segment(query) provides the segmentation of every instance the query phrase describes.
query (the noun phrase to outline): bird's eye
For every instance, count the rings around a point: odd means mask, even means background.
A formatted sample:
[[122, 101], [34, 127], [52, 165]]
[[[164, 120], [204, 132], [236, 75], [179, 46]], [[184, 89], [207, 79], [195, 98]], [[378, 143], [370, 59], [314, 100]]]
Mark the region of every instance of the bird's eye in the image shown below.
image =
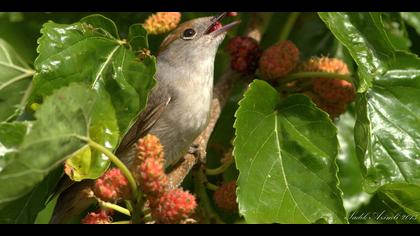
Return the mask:
[[196, 31], [194, 29], [188, 28], [190, 29], [187, 29], [183, 32], [182, 37], [185, 40], [190, 40], [194, 38], [196, 34]]

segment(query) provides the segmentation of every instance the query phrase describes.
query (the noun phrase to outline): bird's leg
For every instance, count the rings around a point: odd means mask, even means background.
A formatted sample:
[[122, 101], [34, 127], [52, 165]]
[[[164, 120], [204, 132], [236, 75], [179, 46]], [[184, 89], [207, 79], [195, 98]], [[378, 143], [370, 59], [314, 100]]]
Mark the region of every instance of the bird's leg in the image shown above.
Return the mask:
[[189, 148], [188, 153], [195, 156], [201, 163], [201, 164], [205, 164], [206, 162], [206, 151], [202, 149], [200, 145], [196, 143], [193, 143]]

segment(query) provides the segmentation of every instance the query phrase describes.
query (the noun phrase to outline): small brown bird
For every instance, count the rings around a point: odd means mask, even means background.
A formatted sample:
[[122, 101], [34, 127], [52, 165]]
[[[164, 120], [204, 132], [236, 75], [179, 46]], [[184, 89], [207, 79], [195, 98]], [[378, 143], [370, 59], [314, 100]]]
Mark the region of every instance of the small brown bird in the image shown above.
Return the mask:
[[[139, 116], [134, 124], [121, 141], [115, 153], [128, 166], [135, 156], [135, 146], [138, 139], [149, 133], [157, 136], [160, 140], [164, 147], [166, 166], [173, 165], [187, 153], [193, 141], [204, 129], [208, 125], [212, 96], [214, 68], [214, 63], [217, 50], [226, 35], [226, 31], [240, 22], [236, 21], [222, 27], [220, 21], [227, 13], [225, 12], [213, 17], [204, 17], [191, 20], [182, 24], [167, 36], [160, 47], [157, 58], [157, 83], [150, 94], [146, 108]], [[63, 223], [68, 219], [75, 216], [88, 207], [94, 200], [88, 200], [85, 189], [90, 187], [92, 181], [83, 181], [81, 183], [74, 184], [61, 193], [50, 223]]]

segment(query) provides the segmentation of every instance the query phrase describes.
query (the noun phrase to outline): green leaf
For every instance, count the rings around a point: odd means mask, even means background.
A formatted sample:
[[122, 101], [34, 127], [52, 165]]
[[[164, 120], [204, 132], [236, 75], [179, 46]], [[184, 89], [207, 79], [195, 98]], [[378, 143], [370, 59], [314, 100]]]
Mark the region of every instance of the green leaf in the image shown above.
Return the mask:
[[237, 167], [240, 172], [237, 193], [240, 211], [248, 223], [313, 223], [321, 219], [329, 223], [346, 223], [346, 215], [341, 197], [342, 193], [338, 188], [337, 171], [335, 160], [338, 150], [337, 132], [326, 113], [316, 108], [314, 104], [304, 95], [293, 95], [282, 101], [277, 91], [264, 81], [255, 80], [245, 95], [236, 114], [237, 119], [235, 123], [236, 133], [234, 152]]
[[349, 51], [359, 68], [358, 71], [359, 76], [358, 87], [358, 92], [364, 92], [372, 86], [372, 82], [375, 77], [384, 73], [387, 68], [387, 62], [391, 61], [395, 59], [395, 55], [392, 44], [387, 39], [386, 41], [387, 35], [383, 26], [381, 13], [337, 13], [331, 12], [329, 13], [318, 13], [320, 17], [335, 36]]
[[129, 33], [128, 35], [129, 43], [132, 47], [135, 52], [136, 52], [144, 48], [148, 49], [148, 42], [147, 31], [143, 28], [142, 24], [134, 24], [129, 27]]
[[[363, 93], [357, 94], [356, 107], [356, 113], [355, 138], [358, 158], [365, 168], [363, 172], [366, 177], [366, 191], [373, 192], [384, 184], [397, 182], [420, 183], [420, 165], [418, 161], [420, 153], [420, 133], [420, 100], [415, 99], [420, 92], [420, 59], [415, 55], [407, 52], [396, 50], [389, 41], [379, 13], [320, 13], [321, 16], [337, 37], [349, 50], [352, 56], [358, 63], [359, 74], [361, 81], [370, 81], [370, 87]], [[371, 75], [363, 73], [376, 66], [381, 70]], [[356, 39], [355, 35], [359, 41], [359, 49], [346, 43]], [[366, 50], [371, 57], [364, 57], [365, 61], [361, 61], [360, 55], [366, 55]], [[346, 30], [339, 28], [340, 25], [346, 25]], [[375, 33], [386, 33], [375, 35]], [[347, 31], [347, 36], [343, 34]]]
[[17, 153], [19, 145], [21, 144], [30, 124], [29, 122], [14, 122], [10, 123], [2, 122], [0, 124], [0, 172], [14, 156]]
[[396, 50], [404, 50], [409, 51], [411, 44], [404, 22], [400, 14], [401, 13], [393, 12], [388, 12], [386, 13], [382, 13], [382, 20], [385, 31], [387, 34], [388, 38]]
[[[16, 154], [0, 171], [0, 207], [4, 207], [7, 204], [27, 194], [54, 169], [60, 166], [69, 157], [73, 155], [81, 149], [87, 146], [87, 141], [91, 139], [110, 149], [114, 148], [117, 142], [118, 136], [118, 129], [113, 108], [108, 97], [103, 94], [98, 94], [81, 84], [74, 84], [56, 91], [54, 94], [46, 98], [44, 103], [35, 114], [36, 120], [30, 130], [24, 138]], [[98, 155], [93, 158], [95, 164], [100, 163], [97, 167], [102, 173], [108, 167], [109, 161], [104, 155]], [[100, 139], [94, 133], [101, 129]]]
[[[32, 189], [30, 193], [8, 204], [7, 206], [0, 210], [0, 223], [33, 223], [39, 211], [43, 209], [45, 205], [44, 204], [56, 185], [62, 173], [62, 168], [59, 167], [51, 173], [39, 184]], [[16, 154], [26, 134], [29, 130], [31, 123], [27, 122], [15, 122], [11, 123], [0, 123], [0, 170], [3, 169], [14, 156], [7, 157], [7, 155]]]
[[155, 82], [153, 78], [155, 73], [155, 57], [149, 57], [142, 61], [137, 58], [133, 51], [129, 50], [126, 41], [118, 38], [115, 26], [109, 19], [96, 15], [83, 18], [81, 22], [68, 25], [49, 22], [45, 24], [41, 30], [42, 36], [39, 40], [39, 45], [38, 49], [39, 55], [35, 62], [35, 66], [37, 73], [34, 79], [34, 88], [30, 98], [32, 102], [40, 102], [42, 98], [50, 94], [56, 89], [67, 85], [73, 82], [82, 82], [88, 85], [93, 89], [101, 93], [108, 92], [117, 114], [119, 128], [121, 133], [125, 132], [139, 112], [144, 108], [148, 94]]
[[338, 138], [340, 146], [337, 162], [339, 169], [338, 175], [340, 182], [340, 188], [343, 192], [343, 196], [344, 206], [347, 212], [350, 212], [356, 209], [362, 204], [367, 202], [371, 196], [364, 192], [363, 187], [364, 178], [360, 163], [357, 157], [354, 138], [354, 130], [355, 118], [352, 112], [347, 111], [345, 114], [342, 114], [336, 124], [338, 131]]
[[39, 212], [45, 208], [45, 203], [59, 181], [62, 174], [62, 168], [56, 168], [55, 170], [48, 174], [48, 176], [40, 183], [33, 188], [28, 194], [23, 197], [16, 200], [10, 203], [5, 207], [0, 210], [0, 223], [13, 224], [29, 224], [34, 223], [37, 216]]
[[119, 34], [117, 28], [117, 27], [113, 21], [99, 14], [94, 14], [85, 17], [80, 20], [80, 22], [83, 22], [89, 24], [97, 29], [101, 29], [106, 36], [112, 38], [119, 39]]
[[420, 151], [420, 135], [418, 131], [420, 128], [420, 101], [412, 98], [417, 97], [420, 92], [420, 60], [412, 58], [416, 61], [407, 64], [407, 68], [401, 67], [398, 69], [388, 71], [380, 80], [375, 81], [374, 86], [367, 93], [358, 95], [357, 102], [359, 109], [357, 113], [358, 118], [356, 122], [355, 137], [358, 150], [358, 156], [361, 161], [365, 165], [367, 182], [369, 189], [373, 191], [378, 187], [387, 183], [399, 182], [420, 183], [420, 163], [418, 162]]
[[382, 186], [379, 190], [384, 194], [390, 199], [396, 203], [402, 208], [409, 214], [419, 219], [420, 213], [420, 186], [415, 184], [399, 183], [389, 184]]
[[403, 12], [402, 11], [401, 16], [404, 20], [404, 21], [415, 29], [418, 35], [419, 34], [420, 36], [420, 12]]
[[30, 67], [26, 64], [11, 46], [7, 42], [0, 38], [0, 121], [9, 120], [18, 115], [24, 107], [27, 98], [27, 94], [30, 89], [31, 79], [33, 72]]
[[415, 217], [408, 214], [397, 204], [390, 199], [385, 195], [379, 192], [373, 196], [368, 204], [366, 204], [354, 211], [349, 214], [349, 220], [351, 224], [417, 224], [418, 220]]

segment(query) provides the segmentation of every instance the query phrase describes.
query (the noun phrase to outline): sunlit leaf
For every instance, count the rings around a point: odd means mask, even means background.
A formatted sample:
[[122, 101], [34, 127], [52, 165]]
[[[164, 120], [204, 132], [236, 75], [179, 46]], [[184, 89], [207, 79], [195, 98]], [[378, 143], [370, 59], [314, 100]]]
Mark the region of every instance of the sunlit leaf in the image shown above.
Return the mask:
[[[87, 146], [87, 140], [92, 139], [110, 149], [114, 148], [117, 142], [118, 136], [118, 130], [115, 115], [109, 97], [99, 95], [84, 85], [77, 84], [73, 84], [55, 92], [47, 98], [35, 115], [36, 119], [28, 133], [24, 136], [23, 140], [14, 156], [6, 163], [0, 171], [0, 207], [4, 207], [7, 204], [14, 201], [27, 194], [53, 170], [62, 165], [66, 159], [81, 149]], [[106, 130], [107, 135], [102, 135], [100, 140], [98, 140], [91, 136], [91, 129], [97, 129]], [[103, 172], [105, 170], [110, 161], [100, 154], [96, 159], [101, 160]]]
[[278, 92], [265, 82], [256, 80], [251, 85], [244, 97], [236, 114], [237, 119], [235, 123], [236, 133], [234, 154], [237, 167], [240, 173], [237, 192], [240, 211], [248, 223], [314, 223], [321, 219], [329, 223], [346, 223], [346, 214], [343, 207], [342, 194], [338, 187], [336, 159], [338, 149], [337, 132], [327, 115], [316, 107], [306, 96], [300, 95], [291, 96], [284, 100], [280, 99]]
[[9, 120], [19, 114], [24, 107], [30, 87], [31, 79], [34, 73], [29, 66], [16, 52], [7, 42], [0, 38], [0, 121]]

